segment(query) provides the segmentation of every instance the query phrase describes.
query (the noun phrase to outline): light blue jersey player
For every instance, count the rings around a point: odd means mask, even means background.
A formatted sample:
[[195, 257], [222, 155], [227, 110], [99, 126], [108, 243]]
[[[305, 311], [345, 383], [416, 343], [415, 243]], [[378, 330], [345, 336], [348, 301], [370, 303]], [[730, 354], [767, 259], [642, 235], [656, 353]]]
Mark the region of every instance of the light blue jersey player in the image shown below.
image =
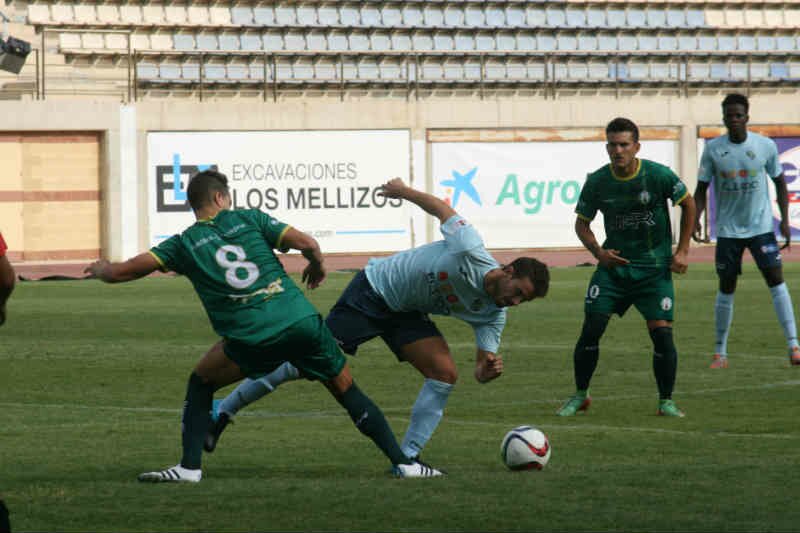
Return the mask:
[[701, 157], [695, 200], [697, 205], [697, 219], [695, 237], [699, 241], [699, 220], [706, 203], [706, 191], [712, 182], [716, 209], [716, 268], [719, 280], [719, 288], [715, 303], [716, 339], [711, 368], [728, 368], [727, 340], [733, 315], [734, 296], [744, 249], [749, 249], [770, 290], [777, 316], [787, 341], [789, 360], [792, 365], [800, 365], [800, 352], [791, 297], [783, 278], [780, 249], [774, 234], [772, 210], [769, 194], [769, 181], [774, 183], [781, 217], [780, 230], [786, 241], [784, 247], [790, 246], [791, 234], [788, 218], [788, 194], [776, 145], [771, 139], [747, 130], [749, 103], [745, 96], [731, 93], [722, 101], [723, 121], [729, 133], [708, 142]]
[[[503, 373], [503, 361], [498, 351], [506, 316], [506, 308], [546, 295], [549, 285], [549, 272], [545, 265], [533, 258], [521, 257], [502, 267], [487, 251], [476, 229], [439, 198], [408, 187], [398, 178], [382, 186], [384, 196], [408, 200], [439, 219], [444, 239], [384, 258], [370, 260], [365, 269], [356, 274], [330, 312], [326, 323], [344, 351], [354, 356], [360, 344], [380, 336], [399, 360], [412, 364], [426, 379], [412, 409], [410, 422], [401, 448], [408, 457], [417, 457], [439, 424], [450, 393], [458, 377], [458, 372], [447, 342], [428, 314], [451, 316], [467, 322], [474, 330], [477, 348], [474, 376], [482, 384], [498, 377]], [[221, 403], [218, 421], [209, 432], [207, 443], [214, 445], [229, 419], [238, 409], [269, 392], [282, 382], [295, 378], [288, 366], [258, 380], [242, 384]]]

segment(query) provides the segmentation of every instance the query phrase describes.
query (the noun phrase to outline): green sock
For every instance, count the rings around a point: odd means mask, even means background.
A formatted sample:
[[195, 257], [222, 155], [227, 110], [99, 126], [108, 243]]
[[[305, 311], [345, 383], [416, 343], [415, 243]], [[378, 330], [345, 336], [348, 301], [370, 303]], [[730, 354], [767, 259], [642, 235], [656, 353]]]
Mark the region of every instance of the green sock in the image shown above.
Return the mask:
[[410, 460], [402, 451], [389, 425], [380, 409], [354, 384], [337, 400], [345, 408], [359, 431], [371, 439], [377, 445], [392, 464], [411, 464]]
[[201, 469], [201, 460], [203, 441], [210, 423], [210, 411], [212, 403], [213, 389], [211, 385], [206, 383], [193, 371], [188, 383], [184, 406], [182, 421], [182, 439], [183, 455], [181, 461], [181, 466], [190, 469]]
[[654, 345], [653, 365], [653, 369], [659, 392], [660, 400], [671, 399], [677, 372], [677, 352], [673, 340], [672, 327], [659, 327], [649, 332]]

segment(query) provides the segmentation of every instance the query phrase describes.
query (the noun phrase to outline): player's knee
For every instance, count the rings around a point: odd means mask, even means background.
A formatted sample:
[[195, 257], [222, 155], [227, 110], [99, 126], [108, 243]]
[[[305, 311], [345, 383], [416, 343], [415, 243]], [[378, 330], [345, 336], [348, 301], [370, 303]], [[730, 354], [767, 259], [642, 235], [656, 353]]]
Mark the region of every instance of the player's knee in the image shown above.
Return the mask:
[[770, 287], [774, 287], [784, 282], [782, 271], [782, 268], [778, 267], [779, 268], [767, 268], [762, 270], [762, 274], [769, 288]]
[[734, 277], [719, 277], [719, 290], [724, 294], [730, 294], [734, 293], [736, 288], [737, 283], [737, 279], [734, 275]]
[[666, 326], [661, 326], [648, 331], [653, 342], [654, 350], [659, 353], [666, 354], [670, 354], [676, 351], [673, 338], [673, 331], [672, 327]]
[[590, 313], [585, 316], [585, 318], [581, 333], [581, 343], [584, 345], [589, 345], [594, 346], [598, 344], [605, 330], [611, 316], [595, 313]]

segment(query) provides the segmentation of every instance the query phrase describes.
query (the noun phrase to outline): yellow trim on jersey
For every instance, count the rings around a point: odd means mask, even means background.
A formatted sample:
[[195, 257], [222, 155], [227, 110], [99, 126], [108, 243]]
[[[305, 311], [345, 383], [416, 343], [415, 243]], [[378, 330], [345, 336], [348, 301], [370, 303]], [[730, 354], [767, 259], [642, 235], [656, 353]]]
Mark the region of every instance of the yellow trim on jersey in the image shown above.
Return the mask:
[[588, 222], [592, 222], [594, 220], [592, 219], [579, 213], [576, 213], [578, 218], [584, 220]]
[[155, 258], [158, 263], [159, 263], [160, 267], [159, 269], [163, 272], [167, 272], [168, 270], [162, 259], [156, 254], [151, 250], [147, 251], [151, 256]]
[[616, 176], [618, 175], [614, 171], [613, 165], [609, 164], [609, 168], [614, 178], [620, 181], [628, 181], [634, 179], [639, 173], [641, 169], [642, 164], [642, 160], [637, 159], [637, 167], [634, 173], [629, 176], [625, 177]]
[[673, 203], [673, 205], [678, 205], [685, 199], [689, 196], [689, 193], [688, 188], [687, 190], [683, 196], [678, 200]]
[[292, 226], [290, 225], [286, 225], [286, 226], [282, 231], [279, 236], [275, 247], [276, 248], [280, 250], [282, 249], [282, 246], [281, 246], [283, 238], [288, 231]]

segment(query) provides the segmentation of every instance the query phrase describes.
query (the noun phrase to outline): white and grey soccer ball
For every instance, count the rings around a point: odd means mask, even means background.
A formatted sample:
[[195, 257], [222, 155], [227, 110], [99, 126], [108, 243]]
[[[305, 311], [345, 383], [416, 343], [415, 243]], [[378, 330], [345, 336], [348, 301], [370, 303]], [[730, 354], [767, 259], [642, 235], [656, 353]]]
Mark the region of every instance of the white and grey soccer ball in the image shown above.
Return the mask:
[[501, 447], [501, 456], [504, 463], [510, 470], [541, 470], [549, 461], [551, 454], [551, 448], [547, 436], [540, 430], [532, 426], [519, 426], [508, 432], [503, 439]]

